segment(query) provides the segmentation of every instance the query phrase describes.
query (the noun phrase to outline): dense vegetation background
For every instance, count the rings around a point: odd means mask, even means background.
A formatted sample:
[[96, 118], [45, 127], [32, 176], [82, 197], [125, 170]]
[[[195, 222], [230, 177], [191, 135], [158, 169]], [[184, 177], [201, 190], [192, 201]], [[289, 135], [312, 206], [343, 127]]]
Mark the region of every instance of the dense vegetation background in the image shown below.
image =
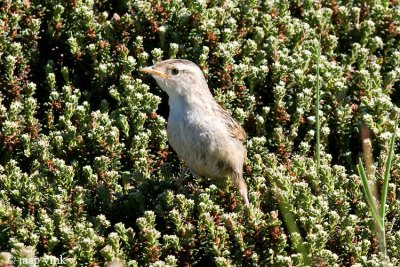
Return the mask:
[[[307, 264], [318, 266], [375, 266], [400, 264], [400, 156], [394, 157], [387, 203], [387, 263], [379, 255], [379, 242], [355, 166], [361, 154], [360, 129], [363, 124], [370, 129], [376, 173], [381, 173], [387, 154], [389, 140], [396, 127], [395, 118], [400, 102], [400, 6], [398, 1], [341, 0], [319, 1], [242, 1], [232, 0], [188, 1], [180, 0], [160, 1], [5, 0], [0, 3], [0, 249], [3, 260], [11, 254], [16, 265], [21, 266], [33, 257], [40, 259], [40, 266], [56, 266], [48, 260], [62, 258], [68, 266], [148, 266], [300, 266]], [[247, 144], [248, 158], [244, 167], [251, 205], [246, 207], [229, 181], [194, 180], [188, 176], [182, 187], [174, 187], [183, 164], [169, 146], [166, 139], [167, 97], [150, 78], [139, 73], [138, 69], [161, 60], [174, 57], [192, 60], [204, 70], [214, 97], [244, 126], [248, 134]], [[321, 46], [321, 168], [318, 175], [314, 158], [315, 144], [315, 124], [316, 64], [319, 42]], [[375, 178], [379, 195], [383, 179]]]

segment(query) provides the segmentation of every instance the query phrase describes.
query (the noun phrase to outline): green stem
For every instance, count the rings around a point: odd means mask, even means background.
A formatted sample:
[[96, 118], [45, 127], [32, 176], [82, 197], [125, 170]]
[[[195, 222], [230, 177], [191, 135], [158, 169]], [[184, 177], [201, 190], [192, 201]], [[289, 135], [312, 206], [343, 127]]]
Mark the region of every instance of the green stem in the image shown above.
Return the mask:
[[320, 165], [320, 120], [319, 116], [320, 94], [320, 67], [319, 69], [320, 61], [320, 56], [321, 52], [320, 47], [320, 38], [319, 40], [317, 50], [317, 70], [316, 68], [317, 74], [317, 81], [315, 109], [316, 129], [316, 156], [317, 170], [317, 174], [319, 177]]
[[290, 235], [291, 237], [294, 233], [298, 233], [300, 238], [300, 242], [296, 248], [297, 252], [301, 253], [303, 255], [304, 265], [306, 266], [310, 266], [310, 259], [308, 255], [308, 250], [306, 246], [304, 244], [303, 239], [298, 228], [293, 214], [289, 208], [288, 202], [278, 193], [279, 203], [279, 207], [281, 211], [285, 223], [288, 229]]
[[[388, 187], [390, 176], [390, 171], [394, 153], [394, 148], [396, 136], [396, 129], [391, 138], [388, 157], [387, 158], [385, 166], [384, 180], [383, 189], [382, 187], [381, 201], [380, 214], [382, 227], [384, 231], [385, 229], [385, 208], [386, 204]], [[386, 255], [386, 241], [385, 232], [383, 231], [382, 235], [382, 248], [384, 255], [385, 257]], [[397, 122], [396, 124], [396, 128], [397, 130]]]
[[377, 226], [378, 226], [380, 232], [384, 234], [384, 229], [382, 223], [382, 219], [381, 219], [376, 207], [375, 202], [375, 201], [370, 190], [367, 176], [362, 162], [361, 158], [359, 158], [359, 162], [357, 166], [358, 172], [361, 178], [363, 185], [364, 192], [371, 211]]
[[388, 187], [390, 176], [391, 163], [392, 163], [394, 152], [395, 139], [396, 135], [396, 131], [395, 131], [392, 136], [390, 143], [389, 152], [389, 154], [387, 158], [385, 166], [384, 181], [381, 198], [381, 200], [380, 215], [382, 219], [383, 220], [384, 220], [385, 214], [385, 207], [387, 196]]

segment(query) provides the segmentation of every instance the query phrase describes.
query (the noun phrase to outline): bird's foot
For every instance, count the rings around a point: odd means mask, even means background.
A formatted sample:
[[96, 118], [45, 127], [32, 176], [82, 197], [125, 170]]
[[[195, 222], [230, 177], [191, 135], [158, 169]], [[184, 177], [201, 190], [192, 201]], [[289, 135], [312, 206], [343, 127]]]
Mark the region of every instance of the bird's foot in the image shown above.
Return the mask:
[[189, 169], [188, 165], [185, 165], [185, 166], [182, 170], [179, 177], [175, 182], [175, 185], [179, 187], [180, 186], [181, 186], [184, 179], [185, 175]]

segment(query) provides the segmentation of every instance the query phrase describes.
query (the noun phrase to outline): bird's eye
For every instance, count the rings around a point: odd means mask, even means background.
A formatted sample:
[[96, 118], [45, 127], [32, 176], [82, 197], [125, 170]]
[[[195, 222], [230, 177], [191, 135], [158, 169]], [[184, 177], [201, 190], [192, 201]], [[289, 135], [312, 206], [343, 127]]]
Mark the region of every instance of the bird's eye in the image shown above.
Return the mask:
[[180, 71], [176, 68], [173, 68], [171, 71], [172, 75], [177, 75], [179, 72]]

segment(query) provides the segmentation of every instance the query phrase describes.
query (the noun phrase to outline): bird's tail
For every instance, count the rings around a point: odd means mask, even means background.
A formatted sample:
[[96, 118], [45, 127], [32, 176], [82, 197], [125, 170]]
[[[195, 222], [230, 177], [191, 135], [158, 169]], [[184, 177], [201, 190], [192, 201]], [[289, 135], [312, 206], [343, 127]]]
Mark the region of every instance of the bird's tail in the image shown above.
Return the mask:
[[231, 176], [231, 178], [238, 189], [240, 194], [242, 197], [245, 204], [249, 204], [247, 186], [243, 178], [243, 176], [242, 172], [240, 172], [234, 171]]

